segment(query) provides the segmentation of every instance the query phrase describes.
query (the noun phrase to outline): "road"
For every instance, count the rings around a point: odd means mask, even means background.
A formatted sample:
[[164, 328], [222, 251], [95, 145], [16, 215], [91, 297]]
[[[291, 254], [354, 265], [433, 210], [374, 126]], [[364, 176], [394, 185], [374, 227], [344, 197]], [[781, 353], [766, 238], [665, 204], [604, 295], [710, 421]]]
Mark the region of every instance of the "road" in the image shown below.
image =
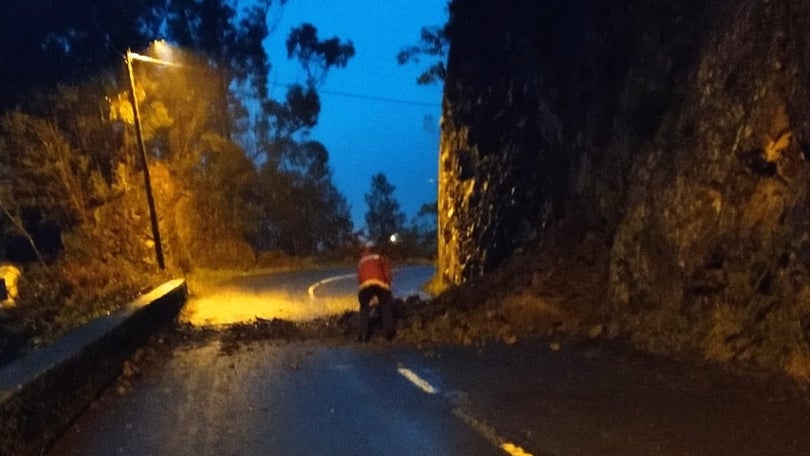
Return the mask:
[[[446, 347], [419, 349], [395, 342], [364, 345], [350, 341], [253, 341], [236, 351], [226, 350], [218, 335], [201, 340], [185, 340], [169, 334], [164, 342], [153, 342], [154, 358], [137, 364], [140, 370], [106, 391], [49, 450], [49, 455], [469, 455], [806, 455], [810, 446], [810, 415], [805, 394], [776, 379], [738, 377], [707, 366], [685, 365], [593, 341], [564, 343], [558, 351], [539, 338], [511, 345], [493, 344], [475, 347]], [[328, 276], [302, 282], [301, 294]]]
[[[250, 275], [232, 279], [204, 289], [201, 295], [192, 297], [181, 314], [181, 321], [200, 326], [209, 325], [224, 325], [249, 321], [257, 317], [267, 319], [278, 318], [294, 321], [304, 321], [357, 309], [356, 278], [354, 270], [349, 268], [330, 269]], [[395, 296], [404, 298], [411, 295], [420, 294], [421, 286], [428, 280], [435, 270], [434, 266], [418, 265], [406, 265], [394, 269], [393, 291]]]

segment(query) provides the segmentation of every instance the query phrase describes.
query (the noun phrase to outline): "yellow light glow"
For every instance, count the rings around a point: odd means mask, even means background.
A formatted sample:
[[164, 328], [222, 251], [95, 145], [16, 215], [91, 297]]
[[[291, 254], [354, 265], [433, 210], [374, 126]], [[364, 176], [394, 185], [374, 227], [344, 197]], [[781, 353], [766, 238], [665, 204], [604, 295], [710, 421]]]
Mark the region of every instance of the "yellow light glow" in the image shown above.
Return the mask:
[[303, 321], [343, 314], [347, 311], [357, 310], [356, 298], [349, 296], [343, 298], [323, 299], [311, 299], [305, 295], [300, 296], [275, 292], [261, 293], [247, 293], [236, 290], [222, 290], [217, 293], [198, 297], [191, 297], [181, 312], [179, 321], [197, 326], [216, 326], [251, 322], [257, 318], [268, 319], [277, 318], [292, 321]]
[[174, 62], [174, 54], [171, 46], [163, 39], [159, 39], [152, 42], [151, 46], [154, 53], [159, 59], [170, 62]]

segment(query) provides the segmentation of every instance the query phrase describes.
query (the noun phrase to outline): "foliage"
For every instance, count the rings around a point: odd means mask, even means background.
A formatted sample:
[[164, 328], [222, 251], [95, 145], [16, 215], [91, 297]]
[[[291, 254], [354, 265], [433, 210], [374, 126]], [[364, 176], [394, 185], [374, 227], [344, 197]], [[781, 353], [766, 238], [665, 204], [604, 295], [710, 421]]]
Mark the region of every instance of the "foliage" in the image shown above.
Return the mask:
[[335, 250], [351, 240], [352, 228], [348, 204], [332, 183], [327, 151], [320, 143], [310, 141], [299, 144], [290, 140], [282, 150], [276, 149], [274, 159], [263, 166], [260, 172], [260, 190], [266, 197], [264, 208], [265, 219], [262, 225], [266, 230], [263, 234], [264, 248], [283, 250], [294, 255], [304, 256], [322, 254]]
[[48, 90], [60, 83], [72, 84], [111, 69], [120, 68], [123, 51], [129, 48], [142, 50], [156, 37], [163, 36], [205, 58], [225, 74], [221, 82], [227, 86], [231, 79], [249, 84], [261, 99], [267, 96], [266, 83], [269, 66], [261, 41], [268, 35], [266, 19], [272, 0], [255, 1], [237, 13], [235, 2], [220, 0], [132, 0], [125, 2], [101, 2], [93, 0], [79, 0], [71, 2], [48, 0], [33, 2], [26, 0], [10, 0], [4, 3], [0, 19], [0, 67], [16, 69], [0, 73], [0, 110], [23, 101], [38, 90]]
[[201, 158], [197, 168], [196, 179], [193, 183], [196, 188], [195, 194], [200, 205], [200, 213], [215, 217], [217, 211], [226, 211], [220, 216], [233, 231], [243, 233], [248, 232], [255, 216], [249, 202], [255, 182], [255, 170], [252, 164], [237, 145], [214, 133], [208, 132], [201, 136], [199, 144]]
[[122, 51], [130, 47], [137, 49], [142, 48], [149, 42], [160, 27], [167, 3], [163, 0], [132, 0], [125, 2], [103, 2], [92, 0], [79, 0], [68, 2], [57, 0], [45, 0], [33, 2], [28, 0], [4, 0], [0, 18], [0, 68], [4, 69], [0, 74], [0, 111], [16, 106], [29, 109], [35, 94], [52, 90], [59, 84], [75, 85], [112, 68], [120, 68]]
[[37, 207], [58, 223], [69, 224], [87, 219], [88, 202], [92, 197], [92, 189], [88, 185], [92, 180], [88, 157], [79, 154], [53, 122], [18, 112], [13, 112], [0, 119], [0, 130], [3, 140], [0, 150], [0, 181], [8, 192], [6, 206], [10, 206], [13, 213], [18, 213], [25, 207]]
[[355, 52], [352, 42], [343, 43], [337, 38], [318, 40], [316, 28], [307, 23], [291, 30], [286, 44], [289, 58], [297, 58], [307, 73], [306, 85], [294, 84], [289, 88], [284, 101], [267, 100], [262, 103], [262, 115], [256, 125], [257, 140], [263, 153], [264, 160], [259, 170], [257, 203], [261, 208], [263, 216], [253, 240], [259, 249], [282, 250], [293, 255], [322, 255], [337, 251], [351, 241], [353, 229], [346, 200], [332, 183], [332, 174], [328, 164], [328, 152], [322, 144], [305, 139], [310, 129], [316, 125], [320, 109], [320, 101], [316, 89], [332, 67], [344, 67]]
[[[5, 311], [9, 320], [0, 323], [0, 333], [9, 331], [16, 340], [10, 341], [0, 337], [0, 363], [8, 361], [16, 355], [49, 343], [63, 333], [99, 316], [107, 315], [131, 301], [136, 296], [159, 284], [163, 278], [135, 265], [126, 258], [118, 257], [109, 262], [90, 257], [90, 262], [77, 259], [59, 260], [46, 269], [36, 265], [29, 266], [21, 277], [19, 285], [20, 297], [16, 306]], [[87, 247], [93, 243], [82, 243]]]
[[[44, 251], [42, 266], [30, 267], [31, 254], [18, 256], [26, 270], [22, 285], [19, 321], [25, 334], [55, 333], [108, 310], [172, 274], [200, 267], [255, 267], [258, 248], [275, 249], [285, 255], [317, 255], [337, 251], [353, 241], [348, 204], [333, 184], [327, 150], [319, 143], [306, 139], [321, 110], [317, 90], [331, 67], [344, 67], [355, 52], [352, 43], [333, 38], [321, 42], [311, 24], [293, 30], [287, 43], [290, 56], [298, 59], [310, 75], [305, 84], [291, 87], [283, 101], [268, 98], [267, 79], [270, 66], [262, 44], [268, 32], [266, 19], [271, 0], [261, 0], [237, 12], [237, 3], [224, 0], [133, 0], [125, 5], [84, 0], [76, 2], [10, 0], [0, 15], [0, 68], [15, 68], [15, 72], [0, 72], [0, 204], [3, 210], [1, 235], [4, 259], [15, 249]], [[151, 58], [175, 63], [169, 66], [133, 60], [135, 95], [139, 106], [148, 165], [168, 272], [157, 272], [143, 177], [144, 165], [136, 141], [129, 83], [121, 57], [128, 47]], [[163, 35], [173, 46], [146, 45], [153, 37]], [[260, 107], [252, 115], [247, 102]]]
[[392, 234], [401, 233], [404, 225], [405, 216], [400, 210], [399, 203], [393, 195], [395, 188], [382, 172], [372, 176], [370, 192], [364, 195], [365, 201], [368, 207], [365, 217], [368, 239], [380, 244], [384, 244]]
[[[316, 125], [321, 106], [317, 93], [312, 87], [306, 88], [296, 84], [290, 87], [286, 95], [286, 99], [284, 103], [274, 100], [268, 100], [263, 104], [264, 118], [260, 119], [257, 126], [259, 131], [257, 132], [266, 143], [283, 142], [291, 139], [296, 132], [309, 129]], [[268, 143], [265, 147], [271, 152], [273, 147]], [[269, 138], [271, 131], [274, 136]]]
[[286, 43], [288, 58], [296, 57], [300, 62], [307, 74], [307, 85], [316, 86], [324, 81], [330, 67], [345, 67], [349, 59], [356, 53], [353, 44], [350, 40], [343, 45], [337, 37], [332, 38], [319, 42], [317, 35], [317, 30], [313, 25], [305, 23], [291, 31]]
[[[41, 343], [78, 324], [116, 307], [158, 281], [148, 232], [148, 219], [136, 168], [127, 167], [124, 153], [85, 100], [76, 96], [80, 89], [64, 87], [50, 98], [54, 118], [38, 117], [18, 111], [11, 112], [0, 118], [0, 156], [4, 205], [25, 230], [33, 233], [32, 239], [36, 244], [58, 245], [57, 255], [50, 255], [48, 266], [26, 265], [20, 286], [20, 297], [16, 312], [17, 323], [23, 333], [33, 335]], [[103, 93], [103, 88], [87, 86], [80, 90], [86, 94]], [[42, 230], [43, 223], [54, 229]], [[71, 112], [72, 116], [63, 116], [60, 112]]]
[[447, 56], [449, 48], [449, 42], [444, 27], [433, 26], [435, 27], [422, 27], [419, 43], [401, 49], [397, 56], [397, 62], [401, 65], [408, 63], [421, 63], [420, 56], [426, 56], [433, 62], [424, 70], [417, 79], [417, 84], [422, 85], [427, 85], [438, 82], [441, 83], [446, 78], [446, 67], [445, 60]]

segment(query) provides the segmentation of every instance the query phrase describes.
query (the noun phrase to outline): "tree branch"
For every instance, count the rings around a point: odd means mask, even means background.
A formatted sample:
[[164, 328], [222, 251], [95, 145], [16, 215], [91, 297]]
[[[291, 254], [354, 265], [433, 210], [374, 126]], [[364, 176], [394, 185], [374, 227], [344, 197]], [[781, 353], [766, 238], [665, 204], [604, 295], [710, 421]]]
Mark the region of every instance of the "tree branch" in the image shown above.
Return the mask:
[[15, 218], [0, 200], [0, 207], [4, 213], [7, 217], [22, 235], [27, 239], [35, 254], [37, 258], [40, 263], [46, 270], [49, 269], [37, 247], [32, 237], [24, 227], [20, 221]]

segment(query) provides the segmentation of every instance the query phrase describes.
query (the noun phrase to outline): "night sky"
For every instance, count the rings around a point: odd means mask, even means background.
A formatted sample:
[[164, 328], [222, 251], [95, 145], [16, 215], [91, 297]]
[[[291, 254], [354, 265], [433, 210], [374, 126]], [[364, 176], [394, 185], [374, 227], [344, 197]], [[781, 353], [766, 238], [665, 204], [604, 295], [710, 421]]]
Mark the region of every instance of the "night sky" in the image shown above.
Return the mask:
[[331, 70], [324, 85], [319, 88], [322, 106], [318, 125], [311, 131], [310, 138], [324, 144], [329, 151], [335, 184], [351, 205], [351, 214], [356, 230], [365, 226], [364, 215], [367, 209], [363, 196], [370, 190], [371, 175], [383, 172], [396, 188], [394, 194], [409, 222], [422, 204], [436, 201], [440, 109], [442, 90], [441, 85], [418, 86], [415, 79], [429, 63], [398, 65], [396, 55], [403, 47], [417, 43], [422, 26], [444, 25], [447, 20], [447, 0], [388, 0], [384, 1], [350, 0], [333, 1], [315, 0], [292, 0], [282, 7], [274, 7], [267, 21], [277, 28], [264, 43], [273, 67], [270, 73], [271, 95], [281, 100], [286, 92], [285, 84], [305, 81], [305, 76], [297, 61], [287, 59], [284, 43], [291, 28], [306, 22], [316, 26], [320, 40], [336, 37], [354, 42], [356, 53], [345, 68]]

